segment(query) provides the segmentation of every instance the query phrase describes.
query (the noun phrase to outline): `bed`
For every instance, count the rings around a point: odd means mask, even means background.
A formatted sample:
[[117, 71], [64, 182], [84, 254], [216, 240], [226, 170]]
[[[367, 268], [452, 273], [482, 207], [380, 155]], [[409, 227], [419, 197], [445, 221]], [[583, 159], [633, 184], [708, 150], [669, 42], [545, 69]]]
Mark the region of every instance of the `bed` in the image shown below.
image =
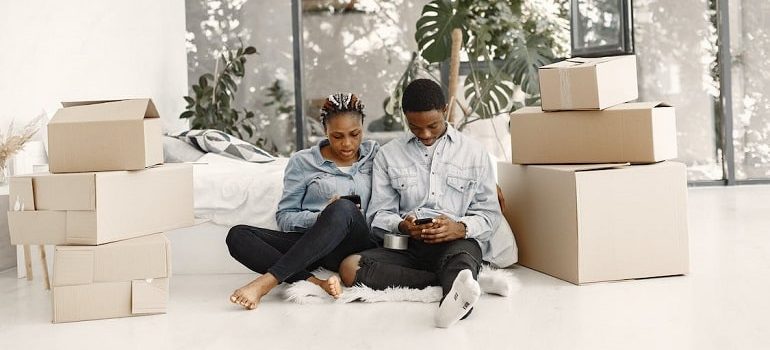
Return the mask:
[[167, 232], [168, 237], [172, 245], [172, 261], [174, 274], [243, 273], [251, 272], [230, 256], [225, 243], [225, 238], [230, 227], [240, 224], [276, 229], [275, 212], [283, 189], [283, 173], [289, 158], [279, 158], [269, 163], [251, 163], [208, 152], [194, 162], [194, 205], [196, 225]]

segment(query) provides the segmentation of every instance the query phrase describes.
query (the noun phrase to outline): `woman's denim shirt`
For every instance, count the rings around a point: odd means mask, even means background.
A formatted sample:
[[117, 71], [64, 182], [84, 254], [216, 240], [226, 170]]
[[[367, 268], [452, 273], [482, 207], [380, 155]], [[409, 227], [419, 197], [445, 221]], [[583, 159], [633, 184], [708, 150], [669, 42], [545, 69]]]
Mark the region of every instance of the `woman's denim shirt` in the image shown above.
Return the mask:
[[309, 149], [299, 151], [290, 158], [284, 173], [284, 187], [282, 197], [277, 210], [276, 217], [279, 228], [284, 231], [290, 231], [303, 232], [313, 225], [321, 211], [326, 207], [333, 196], [339, 196], [355, 194], [361, 196], [361, 210], [365, 213], [369, 203], [371, 192], [371, 181], [373, 161], [379, 147], [376, 141], [370, 140], [363, 141], [359, 147], [359, 158], [352, 166], [349, 172], [344, 172], [337, 167], [334, 162], [324, 159], [320, 151], [322, 147], [330, 144], [327, 138]]

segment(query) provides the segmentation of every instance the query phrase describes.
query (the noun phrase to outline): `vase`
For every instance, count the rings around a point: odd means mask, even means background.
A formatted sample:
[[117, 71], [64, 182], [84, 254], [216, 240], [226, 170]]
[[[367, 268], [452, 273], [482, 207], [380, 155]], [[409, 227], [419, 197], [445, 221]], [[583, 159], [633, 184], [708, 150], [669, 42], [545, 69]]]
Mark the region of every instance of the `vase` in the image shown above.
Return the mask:
[[8, 178], [9, 176], [7, 163], [5, 161], [1, 161], [0, 164], [0, 186], [4, 186], [8, 184]]

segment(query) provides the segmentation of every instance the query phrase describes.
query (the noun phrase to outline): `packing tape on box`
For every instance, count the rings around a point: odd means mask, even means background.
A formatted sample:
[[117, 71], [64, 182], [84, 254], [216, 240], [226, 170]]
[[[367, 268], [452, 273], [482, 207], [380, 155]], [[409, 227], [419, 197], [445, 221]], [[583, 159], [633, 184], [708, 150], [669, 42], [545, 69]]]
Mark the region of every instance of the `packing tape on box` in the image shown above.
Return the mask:
[[568, 72], [566, 69], [558, 69], [559, 76], [560, 88], [560, 95], [561, 99], [562, 109], [569, 109], [573, 107], [571, 96], [571, 84]]

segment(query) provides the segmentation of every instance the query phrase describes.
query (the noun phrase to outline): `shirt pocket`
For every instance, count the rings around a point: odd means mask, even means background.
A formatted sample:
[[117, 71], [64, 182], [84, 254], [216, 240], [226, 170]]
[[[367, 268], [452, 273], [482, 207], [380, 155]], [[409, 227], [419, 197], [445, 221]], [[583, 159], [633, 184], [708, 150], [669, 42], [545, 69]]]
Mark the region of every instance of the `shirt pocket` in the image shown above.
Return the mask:
[[446, 186], [442, 200], [444, 208], [451, 210], [457, 216], [464, 216], [476, 193], [479, 185], [479, 182], [474, 175], [474, 171], [468, 171], [447, 174], [446, 182]]
[[322, 203], [328, 201], [336, 192], [336, 182], [335, 177], [329, 174], [313, 176], [308, 183], [305, 198], [303, 202], [310, 203]]
[[401, 193], [405, 191], [409, 190], [416, 186], [418, 181], [417, 176], [416, 167], [412, 167], [396, 168], [389, 168], [388, 173], [390, 180], [392, 188]]

